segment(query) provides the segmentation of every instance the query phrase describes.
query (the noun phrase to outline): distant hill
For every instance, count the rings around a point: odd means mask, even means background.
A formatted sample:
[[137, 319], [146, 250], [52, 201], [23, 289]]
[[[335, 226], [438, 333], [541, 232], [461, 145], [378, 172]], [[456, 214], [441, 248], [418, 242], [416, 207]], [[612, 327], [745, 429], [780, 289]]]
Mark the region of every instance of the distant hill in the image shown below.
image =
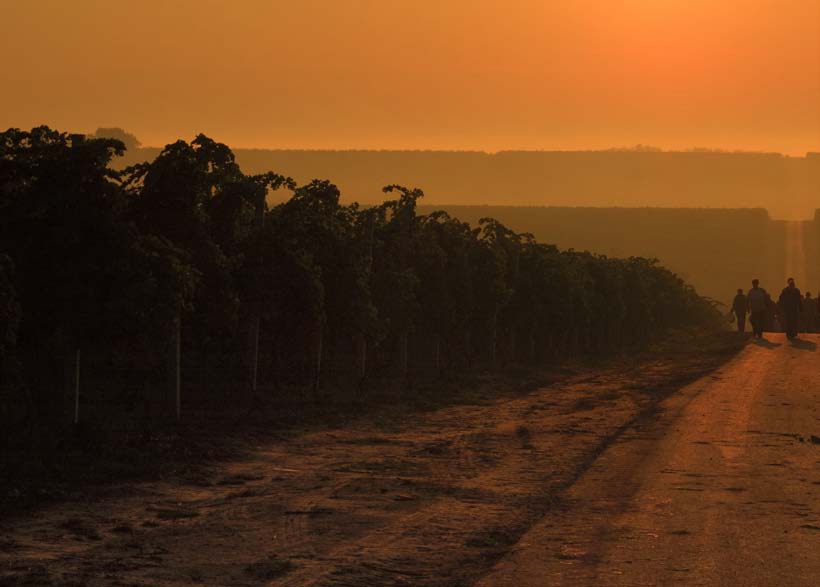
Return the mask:
[[[788, 157], [778, 154], [756, 153], [627, 151], [551, 152], [532, 151], [488, 153], [480, 152], [412, 151], [332, 151], [235, 149], [237, 160], [246, 172], [277, 171], [304, 183], [315, 178], [329, 179], [339, 186], [346, 200], [370, 203], [382, 201], [381, 186], [394, 183], [423, 188], [426, 194], [425, 203], [436, 204], [542, 206], [764, 208], [775, 218], [811, 218], [820, 204], [820, 156]], [[142, 148], [128, 153], [122, 165], [154, 158], [159, 150]]]

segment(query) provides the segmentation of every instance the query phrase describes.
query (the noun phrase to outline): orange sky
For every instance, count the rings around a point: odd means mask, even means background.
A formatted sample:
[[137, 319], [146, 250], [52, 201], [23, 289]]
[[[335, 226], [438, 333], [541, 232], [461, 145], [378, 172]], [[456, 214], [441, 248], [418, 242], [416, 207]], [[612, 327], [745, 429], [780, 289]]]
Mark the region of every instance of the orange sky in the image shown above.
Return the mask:
[[28, 127], [43, 123], [67, 130], [90, 131], [100, 126], [123, 126], [148, 145], [158, 145], [202, 131], [235, 147], [313, 148], [578, 149], [647, 144], [673, 149], [697, 146], [801, 153], [820, 150], [820, 0], [231, 0], [108, 0], [0, 0], [0, 15], [4, 31], [0, 39], [0, 127]]

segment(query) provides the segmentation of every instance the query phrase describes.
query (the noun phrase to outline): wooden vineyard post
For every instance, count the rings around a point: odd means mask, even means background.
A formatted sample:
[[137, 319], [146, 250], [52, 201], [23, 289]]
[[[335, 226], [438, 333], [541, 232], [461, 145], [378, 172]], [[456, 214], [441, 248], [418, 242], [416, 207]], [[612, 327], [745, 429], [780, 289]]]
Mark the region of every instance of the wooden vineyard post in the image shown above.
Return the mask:
[[178, 307], [171, 326], [171, 339], [167, 348], [166, 363], [166, 369], [167, 377], [166, 382], [168, 393], [170, 397], [166, 396], [168, 401], [173, 404], [174, 419], [178, 422], [181, 418], [181, 309]]
[[75, 350], [74, 373], [74, 411], [73, 422], [76, 426], [79, 422], [79, 405], [80, 383], [81, 352], [79, 348]]
[[181, 418], [181, 318], [178, 310], [175, 322], [174, 345], [174, 366], [175, 374], [174, 378], [175, 394], [175, 415], [178, 422]]
[[250, 351], [249, 372], [249, 385], [250, 397], [255, 397], [257, 392], [258, 380], [259, 335], [260, 331], [261, 313], [258, 302], [254, 302], [253, 316], [251, 320], [250, 343], [251, 347]]

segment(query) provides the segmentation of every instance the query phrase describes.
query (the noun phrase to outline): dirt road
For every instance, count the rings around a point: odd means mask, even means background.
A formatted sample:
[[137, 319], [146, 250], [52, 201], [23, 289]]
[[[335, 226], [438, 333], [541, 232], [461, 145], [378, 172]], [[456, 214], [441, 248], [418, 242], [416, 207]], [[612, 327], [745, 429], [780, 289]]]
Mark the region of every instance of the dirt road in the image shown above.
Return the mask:
[[509, 556], [497, 564], [493, 572], [478, 583], [482, 586], [589, 585], [625, 586], [652, 585], [812, 586], [820, 584], [820, 357], [817, 350], [820, 336], [806, 336], [797, 344], [790, 343], [781, 335], [769, 335], [769, 343], [750, 345], [741, 355], [711, 376], [703, 378], [667, 400], [658, 418], [648, 418], [615, 441], [565, 495], [562, 511], [554, 511], [528, 531]]
[[767, 345], [750, 345], [731, 360], [700, 347], [632, 364], [563, 374], [555, 384], [528, 393], [459, 406], [382, 421], [355, 421], [340, 429], [294, 431], [250, 452], [243, 461], [217, 464], [192, 477], [112, 487], [0, 523], [0, 585], [174, 586], [189, 585], [365, 586], [718, 585], [816, 585], [820, 574], [820, 437], [820, 431], [817, 336], [795, 346], [774, 335]]

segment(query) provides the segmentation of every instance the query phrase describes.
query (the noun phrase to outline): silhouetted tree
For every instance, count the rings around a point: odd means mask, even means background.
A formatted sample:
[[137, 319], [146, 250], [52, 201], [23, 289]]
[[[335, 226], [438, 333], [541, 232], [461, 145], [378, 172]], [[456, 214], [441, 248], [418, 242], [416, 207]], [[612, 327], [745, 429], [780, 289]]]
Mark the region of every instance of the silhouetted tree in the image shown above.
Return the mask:
[[87, 137], [91, 139], [113, 139], [121, 142], [127, 151], [132, 151], [138, 149], [141, 145], [141, 143], [134, 134], [127, 132], [121, 128], [117, 127], [109, 127], [105, 128], [98, 128], [95, 132]]
[[[257, 388], [258, 381], [280, 391], [291, 386], [309, 389], [314, 402], [330, 397], [330, 380], [341, 385], [347, 375], [359, 384], [386, 368], [407, 388], [426, 360], [440, 377], [446, 370], [480, 361], [498, 366], [523, 360], [538, 364], [562, 355], [574, 356], [641, 347], [671, 329], [688, 325], [719, 327], [719, 313], [680, 278], [648, 258], [613, 259], [587, 252], [561, 251], [484, 217], [475, 228], [441, 211], [420, 216], [416, 208], [423, 191], [390, 184], [383, 192], [395, 198], [373, 207], [342, 204], [340, 190], [329, 181], [315, 180], [297, 188], [291, 179], [275, 173], [244, 175], [228, 147], [202, 135], [166, 146], [155, 160], [117, 172], [108, 167], [113, 157], [123, 153], [124, 143], [113, 138], [88, 138], [39, 127], [28, 132], [12, 129], [0, 134], [0, 362], [0, 385], [12, 385], [43, 427], [78, 412], [80, 349], [105, 350], [138, 367], [128, 383], [142, 383], [143, 421], [151, 422], [151, 391], [167, 384], [176, 417], [181, 411], [182, 349], [247, 397], [264, 398]], [[268, 209], [267, 195], [283, 187], [294, 191], [290, 200]], [[9, 403], [0, 401], [0, 424], [13, 421]], [[60, 387], [74, 393], [54, 394]]]
[[378, 243], [374, 257], [374, 284], [375, 302], [384, 327], [392, 336], [397, 346], [399, 378], [404, 384], [408, 384], [409, 350], [409, 338], [414, 326], [418, 308], [417, 292], [419, 280], [411, 265], [411, 257], [414, 251], [416, 222], [416, 203], [424, 195], [420, 189], [410, 189], [397, 185], [389, 185], [382, 189], [384, 193], [398, 192], [400, 198], [386, 202], [378, 208], [376, 228], [376, 239]]

